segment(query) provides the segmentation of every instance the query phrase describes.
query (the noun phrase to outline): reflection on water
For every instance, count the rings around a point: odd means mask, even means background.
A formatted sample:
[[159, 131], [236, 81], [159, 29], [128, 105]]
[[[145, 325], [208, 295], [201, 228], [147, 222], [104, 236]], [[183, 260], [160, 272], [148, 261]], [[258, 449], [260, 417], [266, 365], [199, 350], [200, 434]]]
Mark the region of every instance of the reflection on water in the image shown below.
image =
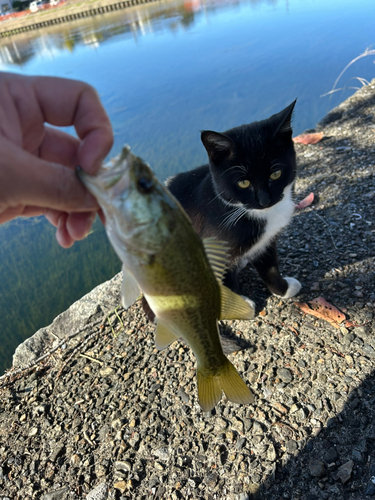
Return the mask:
[[138, 37], [167, 30], [174, 32], [192, 27], [197, 16], [203, 13], [207, 16], [218, 9], [238, 6], [242, 3], [247, 3], [255, 9], [264, 4], [272, 6], [277, 6], [278, 0], [248, 0], [244, 2], [240, 0], [199, 0], [173, 1], [165, 0], [157, 3], [134, 6], [123, 10], [74, 21], [67, 24], [55, 25], [45, 28], [41, 31], [33, 31], [15, 36], [9, 39], [5, 39], [0, 42], [0, 63], [7, 65], [12, 64], [21, 66], [34, 57], [39, 57], [44, 54], [53, 57], [55, 51], [65, 51], [73, 52], [77, 46], [83, 45], [95, 48], [112, 38], [121, 35], [137, 41]]

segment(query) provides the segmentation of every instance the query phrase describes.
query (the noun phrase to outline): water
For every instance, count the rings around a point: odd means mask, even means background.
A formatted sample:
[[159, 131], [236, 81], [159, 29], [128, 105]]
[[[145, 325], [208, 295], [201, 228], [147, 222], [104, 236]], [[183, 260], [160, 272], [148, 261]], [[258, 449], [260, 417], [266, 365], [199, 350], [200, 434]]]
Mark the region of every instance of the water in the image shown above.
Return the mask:
[[[264, 118], [282, 109], [297, 97], [294, 125], [295, 135], [314, 126], [325, 114], [354, 91], [347, 88], [330, 96], [319, 97], [330, 90], [345, 65], [375, 42], [375, 9], [373, 0], [352, 1], [302, 0], [276, 1], [210, 1], [189, 0], [159, 2], [32, 32], [0, 41], [0, 70], [20, 73], [67, 77], [85, 80], [96, 88], [108, 112], [115, 131], [113, 154], [117, 154], [124, 143], [130, 144], [134, 152], [149, 161], [161, 179], [207, 161], [205, 151], [200, 141], [199, 130], [208, 129], [222, 131], [233, 126]], [[67, 251], [59, 248], [47, 223], [37, 220], [16, 221], [0, 228], [0, 317], [2, 321], [0, 357], [0, 369], [10, 365], [10, 355], [15, 346], [38, 328], [47, 324], [60, 312], [98, 283], [111, 277], [120, 267], [117, 259], [109, 248], [99, 221], [92, 236]], [[372, 57], [366, 57], [354, 64], [340, 80], [338, 87], [361, 86], [354, 76], [371, 80], [375, 75]]]

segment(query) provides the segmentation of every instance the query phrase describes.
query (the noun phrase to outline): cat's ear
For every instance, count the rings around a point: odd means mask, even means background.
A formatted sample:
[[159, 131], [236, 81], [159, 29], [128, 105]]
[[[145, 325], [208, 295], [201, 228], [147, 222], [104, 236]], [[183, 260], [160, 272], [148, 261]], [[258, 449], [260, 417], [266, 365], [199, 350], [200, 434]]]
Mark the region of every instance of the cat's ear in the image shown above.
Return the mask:
[[276, 128], [275, 134], [282, 134], [291, 135], [292, 133], [291, 121], [293, 112], [297, 99], [294, 101], [282, 111], [274, 115], [270, 118], [275, 120]]
[[216, 163], [224, 160], [230, 158], [234, 154], [235, 148], [233, 141], [230, 138], [223, 134], [212, 131], [201, 131], [201, 139], [203, 144], [207, 151], [209, 157], [212, 162]]

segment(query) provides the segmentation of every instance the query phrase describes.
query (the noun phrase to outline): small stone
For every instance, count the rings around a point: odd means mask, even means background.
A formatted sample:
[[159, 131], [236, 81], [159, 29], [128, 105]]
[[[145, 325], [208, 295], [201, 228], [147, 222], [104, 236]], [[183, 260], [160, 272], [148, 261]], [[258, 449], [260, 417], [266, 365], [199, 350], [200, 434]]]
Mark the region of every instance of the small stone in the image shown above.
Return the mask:
[[298, 443], [294, 440], [290, 440], [286, 442], [285, 446], [288, 453], [293, 454], [298, 450]]
[[344, 464], [338, 469], [336, 474], [335, 475], [335, 479], [341, 479], [342, 483], [345, 484], [350, 479], [354, 464], [355, 463], [351, 460]]
[[241, 450], [245, 446], [246, 442], [246, 438], [244, 437], [242, 438], [241, 438], [237, 441], [235, 446], [237, 450]]
[[285, 383], [289, 383], [293, 380], [293, 376], [290, 370], [286, 368], [281, 368], [277, 370], [277, 374], [280, 379]]
[[271, 444], [268, 448], [266, 457], [270, 462], [274, 462], [276, 460], [277, 456], [275, 448], [273, 444]]
[[281, 404], [277, 402], [273, 404], [273, 407], [278, 411], [283, 414], [287, 414], [288, 412], [287, 408], [286, 408]]
[[311, 459], [309, 463], [309, 470], [310, 474], [314, 477], [320, 478], [324, 476], [325, 474], [325, 467], [324, 463], [317, 459]]
[[25, 415], [24, 413], [20, 418], [20, 422], [22, 422], [26, 421], [27, 417], [26, 413]]
[[53, 491], [46, 494], [42, 497], [42, 500], [63, 500], [66, 498], [69, 491], [69, 488], [65, 487], [58, 490]]
[[103, 367], [99, 372], [101, 377], [107, 377], [113, 375], [115, 371], [114, 370], [113, 368], [109, 367]]
[[349, 346], [351, 342], [355, 339], [355, 335], [353, 333], [347, 332], [349, 333], [345, 333], [343, 337], [342, 342], [345, 346]]
[[327, 463], [332, 463], [337, 461], [339, 457], [339, 455], [335, 447], [334, 448], [333, 446], [329, 448], [324, 455], [324, 459], [326, 462]]
[[181, 398], [184, 403], [188, 404], [190, 399], [189, 395], [181, 388], [180, 388], [177, 393], [177, 397], [178, 396]]
[[98, 477], [102, 477], [107, 475], [107, 467], [105, 465], [101, 464], [97, 464], [95, 467], [95, 472]]
[[108, 497], [108, 485], [105, 483], [101, 483], [96, 487], [92, 490], [90, 491], [86, 497], [86, 500], [106, 500]]
[[169, 458], [169, 451], [167, 447], [163, 447], [153, 451], [153, 453], [154, 455], [160, 457], [158, 458], [166, 462]]
[[73, 454], [70, 459], [70, 462], [73, 467], [78, 467], [81, 461], [81, 457], [77, 454]]
[[299, 408], [297, 405], [298, 404], [293, 403], [290, 409], [290, 414], [292, 414], [297, 412]]
[[367, 356], [371, 358], [375, 357], [375, 352], [374, 348], [370, 345], [369, 344], [365, 344], [363, 347], [363, 353]]
[[32, 427], [34, 428], [31, 428], [28, 435], [30, 436], [28, 437], [32, 437], [38, 434], [38, 428], [36, 427]]
[[122, 493], [124, 493], [127, 489], [127, 482], [123, 480], [117, 482], [113, 485], [115, 489], [117, 489]]
[[114, 466], [116, 470], [123, 470], [127, 472], [130, 472], [132, 467], [129, 461], [116, 461], [114, 464]]
[[121, 430], [122, 426], [122, 422], [121, 419], [114, 419], [111, 424], [112, 428], [113, 428], [118, 431]]
[[64, 445], [60, 443], [55, 446], [49, 458], [50, 461], [54, 463], [61, 454], [63, 454], [63, 453], [65, 449]]
[[209, 473], [205, 476], [204, 481], [204, 483], [208, 486], [212, 488], [216, 486], [217, 483], [219, 478], [218, 474], [214, 473]]
[[255, 435], [259, 435], [264, 433], [263, 429], [260, 423], [256, 421], [255, 421], [252, 428], [252, 434]]
[[372, 477], [369, 482], [368, 482], [366, 487], [365, 494], [367, 496], [374, 496], [375, 494], [375, 477]]

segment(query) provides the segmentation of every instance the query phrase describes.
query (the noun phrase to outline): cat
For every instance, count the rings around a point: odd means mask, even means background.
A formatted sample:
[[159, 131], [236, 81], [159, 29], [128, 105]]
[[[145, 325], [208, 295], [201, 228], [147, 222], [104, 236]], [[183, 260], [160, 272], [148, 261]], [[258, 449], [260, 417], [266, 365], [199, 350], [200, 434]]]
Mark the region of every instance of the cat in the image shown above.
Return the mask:
[[222, 133], [206, 130], [201, 132], [201, 139], [208, 155], [209, 163], [189, 171], [180, 173], [167, 179], [166, 185], [188, 214], [197, 233], [203, 238], [214, 238], [227, 242], [229, 254], [228, 269], [223, 283], [236, 293], [241, 294], [238, 274], [250, 261], [271, 293], [285, 299], [295, 296], [302, 286], [296, 278], [280, 276], [276, 243], [277, 238], [282, 229], [288, 225], [294, 212], [293, 187], [296, 175], [296, 156], [292, 139], [291, 121], [296, 100], [283, 110], [266, 119], [233, 128]]

